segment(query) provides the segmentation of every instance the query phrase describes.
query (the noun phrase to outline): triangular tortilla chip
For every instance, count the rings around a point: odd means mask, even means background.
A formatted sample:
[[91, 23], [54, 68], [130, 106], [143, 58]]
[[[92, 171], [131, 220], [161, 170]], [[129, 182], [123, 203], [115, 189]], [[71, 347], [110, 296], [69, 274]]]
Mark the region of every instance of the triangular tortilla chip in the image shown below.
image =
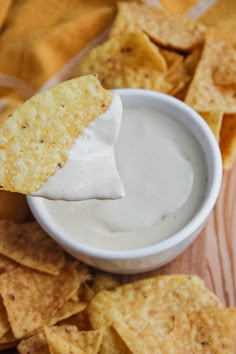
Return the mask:
[[75, 140], [84, 128], [98, 116], [105, 112], [111, 104], [112, 97], [112, 93], [103, 89], [98, 80], [94, 75], [88, 76], [66, 81], [52, 88], [37, 94], [16, 109], [10, 117], [0, 124], [0, 189], [27, 194], [37, 191], [48, 178], [56, 173], [57, 169], [63, 166], [66, 162], [68, 153]]
[[202, 55], [195, 72], [195, 74], [188, 91], [185, 101], [188, 104], [198, 111], [203, 112], [209, 112], [219, 110], [223, 111], [227, 113], [232, 113], [236, 112], [236, 101], [235, 88], [226, 86], [228, 87], [217, 86], [214, 82], [213, 76], [215, 71], [220, 64], [223, 58], [226, 45], [222, 40], [217, 42], [209, 38], [208, 38], [204, 47]]
[[111, 31], [111, 36], [122, 36], [129, 31], [129, 32], [142, 31], [146, 33], [154, 42], [165, 47], [186, 51], [191, 50], [203, 42], [204, 40], [205, 27], [199, 23], [183, 17], [175, 16], [171, 14], [168, 14], [155, 7], [148, 4], [132, 2], [128, 3], [120, 3], [118, 5], [118, 13]]
[[227, 170], [229, 170], [233, 165], [236, 158], [236, 114], [232, 114], [234, 115], [224, 115], [223, 120], [222, 127], [220, 135], [220, 146], [223, 162], [223, 168]]
[[[173, 316], [177, 313], [184, 310], [198, 309], [216, 307], [222, 306], [218, 298], [207, 289], [202, 281], [198, 277], [183, 275], [174, 275], [172, 276], [163, 276], [147, 279], [124, 285], [110, 291], [100, 291], [92, 300], [88, 307], [88, 313], [93, 328], [99, 328], [102, 326], [107, 326], [118, 320], [126, 321], [128, 320], [136, 326], [138, 326], [140, 333], [145, 326], [155, 327], [156, 331], [164, 333], [172, 328], [174, 324], [173, 320]], [[135, 318], [134, 322], [131, 318]]]
[[0, 220], [0, 253], [25, 266], [51, 274], [58, 275], [64, 264], [64, 254], [62, 250], [45, 232], [36, 222], [23, 224], [17, 224], [10, 220]]
[[50, 318], [54, 315], [56, 311], [63, 306], [78, 286], [78, 279], [74, 264], [66, 264], [59, 275], [55, 276], [39, 272], [22, 267], [16, 269], [0, 275], [0, 291], [7, 313], [12, 330], [16, 338], [21, 338], [32, 333], [48, 323]]
[[78, 331], [77, 327], [73, 326], [56, 326], [52, 327], [45, 327], [44, 330], [47, 342], [52, 353], [57, 354], [63, 354], [67, 353], [80, 354], [84, 353], [89, 354], [97, 354], [99, 351], [104, 333], [104, 329], [102, 329], [91, 331]]
[[101, 45], [95, 48], [87, 54], [80, 64], [76, 72], [76, 75], [84, 75], [90, 73], [97, 73], [100, 80], [103, 86], [108, 89], [113, 88], [121, 88], [125, 87], [138, 88], [143, 88], [156, 90], [160, 89], [161, 82], [163, 79], [163, 75], [166, 71], [166, 64], [164, 59], [157, 48], [148, 38], [145, 34], [139, 33], [128, 33], [117, 38], [113, 38]]

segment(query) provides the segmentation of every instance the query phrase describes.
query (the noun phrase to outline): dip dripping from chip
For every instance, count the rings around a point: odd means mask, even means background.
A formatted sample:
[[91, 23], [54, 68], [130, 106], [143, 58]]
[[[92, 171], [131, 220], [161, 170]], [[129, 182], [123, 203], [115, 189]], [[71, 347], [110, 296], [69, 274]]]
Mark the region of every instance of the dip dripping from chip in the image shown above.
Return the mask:
[[0, 142], [0, 161], [1, 165], [0, 178], [1, 189], [24, 194], [31, 194], [51, 199], [80, 200], [93, 198], [104, 199], [115, 199], [124, 196], [124, 190], [117, 171], [114, 158], [113, 145], [118, 135], [122, 111], [122, 105], [118, 96], [104, 89], [95, 75], [89, 75], [64, 82], [48, 90], [37, 94], [22, 105], [6, 120], [0, 126], [1, 135]]

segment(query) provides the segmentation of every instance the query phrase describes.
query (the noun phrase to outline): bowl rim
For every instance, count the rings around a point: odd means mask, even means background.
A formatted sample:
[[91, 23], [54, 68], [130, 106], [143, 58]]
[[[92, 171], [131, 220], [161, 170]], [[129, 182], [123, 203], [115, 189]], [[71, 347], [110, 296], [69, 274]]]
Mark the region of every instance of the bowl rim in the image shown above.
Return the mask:
[[[165, 104], [174, 106], [179, 108], [186, 113], [186, 116], [191, 117], [193, 123], [199, 126], [207, 141], [211, 152], [213, 173], [212, 174], [212, 180], [210, 186], [206, 192], [204, 200], [198, 211], [194, 216], [181, 230], [169, 237], [155, 244], [142, 248], [127, 250], [109, 250], [92, 247], [82, 243], [69, 237], [68, 233], [62, 229], [55, 223], [51, 222], [46, 209], [41, 207], [41, 198], [31, 196], [27, 194], [27, 201], [32, 212], [36, 219], [45, 231], [57, 242], [66, 248], [87, 256], [100, 259], [113, 260], [130, 260], [150, 256], [173, 248], [186, 239], [203, 224], [213, 208], [219, 193], [222, 179], [222, 162], [219, 147], [215, 138], [210, 128], [200, 115], [189, 106], [176, 98], [159, 92], [143, 89], [124, 88], [113, 90], [122, 96], [137, 96], [137, 98], [148, 96], [154, 99], [162, 100]], [[204, 147], [202, 146], [206, 159], [208, 169], [209, 167], [209, 160], [206, 156]]]

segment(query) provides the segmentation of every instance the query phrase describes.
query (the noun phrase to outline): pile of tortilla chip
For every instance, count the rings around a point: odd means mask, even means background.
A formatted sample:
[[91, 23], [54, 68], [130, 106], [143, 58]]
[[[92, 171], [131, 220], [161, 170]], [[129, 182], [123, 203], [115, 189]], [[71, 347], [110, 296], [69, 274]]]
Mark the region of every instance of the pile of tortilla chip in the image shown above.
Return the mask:
[[66, 254], [61, 249], [41, 228], [36, 222], [21, 224], [17, 224], [10, 220], [0, 220], [0, 350], [7, 348], [16, 347], [20, 354], [89, 354], [162, 353], [166, 354], [185, 353], [233, 353], [236, 321], [236, 311], [232, 308], [225, 308], [218, 298], [208, 290], [200, 279], [194, 276], [183, 275], [161, 276], [121, 285], [118, 279], [111, 275], [99, 272], [92, 273], [87, 267]]
[[169, 94], [183, 100], [198, 112], [211, 128], [220, 146], [222, 154], [224, 169], [231, 169], [236, 157], [236, 49], [230, 41], [224, 39], [201, 23], [173, 13], [164, 12], [158, 8], [142, 2], [119, 2], [118, 7], [118, 13], [111, 30], [109, 39], [101, 45], [91, 50], [82, 60], [75, 72], [75, 76], [96, 73], [104, 87], [108, 89], [129, 87], [150, 89]]

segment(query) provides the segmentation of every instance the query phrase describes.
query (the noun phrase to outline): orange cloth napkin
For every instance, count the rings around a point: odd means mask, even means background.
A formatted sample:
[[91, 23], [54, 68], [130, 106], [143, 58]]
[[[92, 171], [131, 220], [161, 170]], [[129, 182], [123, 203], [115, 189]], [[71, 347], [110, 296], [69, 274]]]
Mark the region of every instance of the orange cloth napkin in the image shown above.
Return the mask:
[[6, 78], [2, 74], [11, 76], [24, 81], [31, 89], [36, 90], [59, 71], [69, 60], [83, 49], [93, 39], [107, 29], [112, 22], [116, 9], [116, 1], [110, 0], [13, 0], [11, 7], [9, 0], [1, 0], [0, 5], [5, 4], [4, 8], [9, 9], [8, 15], [4, 14], [5, 22], [0, 33], [0, 95], [6, 94], [3, 82]]

